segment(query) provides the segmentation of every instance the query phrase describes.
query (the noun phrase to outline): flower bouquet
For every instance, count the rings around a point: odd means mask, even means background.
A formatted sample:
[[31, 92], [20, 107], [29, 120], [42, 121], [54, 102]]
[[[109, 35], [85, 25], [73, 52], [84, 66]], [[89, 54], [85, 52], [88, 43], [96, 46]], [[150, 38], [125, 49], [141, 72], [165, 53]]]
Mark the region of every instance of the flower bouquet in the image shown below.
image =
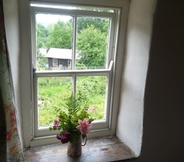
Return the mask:
[[81, 136], [84, 141], [83, 147], [86, 143], [87, 139], [87, 134], [90, 130], [92, 127], [92, 123], [90, 123], [94, 120], [90, 117], [88, 109], [81, 101], [81, 97], [75, 98], [72, 95], [66, 99], [66, 102], [64, 107], [58, 108], [56, 110], [57, 115], [58, 113], [58, 118], [54, 120], [53, 126], [48, 129], [53, 130], [58, 130], [61, 132], [57, 134], [56, 133], [56, 138], [62, 142], [62, 143], [66, 143], [69, 142], [67, 154], [68, 153], [69, 156], [75, 157], [80, 155], [81, 153]]

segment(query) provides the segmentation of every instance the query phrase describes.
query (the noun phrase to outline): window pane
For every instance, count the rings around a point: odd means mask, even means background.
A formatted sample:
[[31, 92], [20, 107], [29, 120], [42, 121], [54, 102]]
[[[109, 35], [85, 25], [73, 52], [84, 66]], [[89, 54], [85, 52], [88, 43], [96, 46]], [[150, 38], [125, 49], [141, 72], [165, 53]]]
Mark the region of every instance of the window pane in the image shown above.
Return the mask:
[[37, 70], [60, 70], [71, 69], [72, 49], [72, 40], [73, 26], [72, 28], [73, 17], [69, 16], [60, 15], [42, 14], [36, 14], [36, 25], [37, 45]]
[[89, 107], [88, 110], [90, 113], [91, 117], [93, 117], [97, 120], [103, 119], [104, 120], [105, 120], [105, 116], [106, 98], [106, 93], [107, 77], [105, 76], [78, 76], [77, 79], [77, 85], [76, 83], [77, 91], [77, 95], [81, 95], [79, 94], [81, 93], [83, 97], [83, 101], [81, 104], [87, 105]]
[[107, 8], [100, 8], [94, 7], [96, 8], [92, 7], [86, 7], [82, 6], [84, 7], [77, 7], [78, 10], [93, 11], [96, 12], [109, 12], [114, 13], [114, 10]]
[[64, 103], [64, 99], [72, 94], [72, 78], [70, 77], [45, 77], [41, 78], [38, 78], [38, 102], [37, 100], [38, 106], [38, 127], [48, 126], [53, 123], [53, 121], [56, 117], [57, 115], [54, 110], [57, 108], [61, 108], [63, 103]]
[[107, 18], [86, 17], [85, 17], [78, 17], [77, 20], [77, 55], [78, 57], [76, 61], [76, 68], [79, 69], [102, 69], [106, 68], [107, 53], [108, 45], [109, 28], [110, 20]]

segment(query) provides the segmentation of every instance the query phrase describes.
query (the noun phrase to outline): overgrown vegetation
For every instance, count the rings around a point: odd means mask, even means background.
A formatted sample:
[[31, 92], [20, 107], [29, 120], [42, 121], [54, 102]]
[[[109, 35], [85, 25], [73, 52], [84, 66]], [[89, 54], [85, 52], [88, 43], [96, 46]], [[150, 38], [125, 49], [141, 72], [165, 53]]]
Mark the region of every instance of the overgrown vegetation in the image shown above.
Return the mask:
[[[55, 110], [59, 108], [64, 107], [66, 97], [67, 98], [71, 95], [72, 91], [72, 85], [71, 78], [67, 77], [63, 77], [59, 78], [54, 77], [44, 78], [39, 78], [38, 82], [39, 84], [38, 88], [39, 100], [43, 102], [38, 106], [39, 116], [39, 126], [49, 126], [58, 115]], [[91, 117], [97, 119], [103, 119], [104, 117], [105, 96], [106, 86], [106, 77], [104, 76], [84, 76], [82, 77], [78, 77], [77, 80], [77, 91], [77, 95], [80, 96], [81, 94], [80, 100], [81, 98], [80, 103], [81, 107], [85, 107], [88, 106], [88, 110], [90, 114]]]
[[[106, 54], [106, 48], [108, 33], [109, 19], [93, 18], [85, 18], [79, 17], [77, 24], [77, 49], [80, 59], [77, 61], [76, 68], [80, 69], [91, 68], [101, 68], [105, 66]], [[55, 110], [62, 107], [65, 102], [66, 98], [71, 95], [72, 91], [72, 77], [44, 77], [38, 79], [38, 100], [39, 122], [39, 126], [47, 126], [51, 124], [58, 114]], [[88, 110], [90, 113], [91, 117], [98, 119], [104, 119], [104, 112], [106, 93], [106, 76], [81, 76], [77, 78], [77, 96], [81, 93], [83, 97], [80, 104], [85, 107], [88, 104]], [[65, 22], [59, 21], [55, 24], [50, 24], [47, 28], [41, 24], [37, 23], [37, 48], [46, 48], [47, 50], [50, 48], [55, 48], [72, 49], [72, 20]], [[45, 64], [47, 64], [47, 60], [38, 52], [37, 57], [37, 68], [44, 71], [43, 66], [46, 70]]]

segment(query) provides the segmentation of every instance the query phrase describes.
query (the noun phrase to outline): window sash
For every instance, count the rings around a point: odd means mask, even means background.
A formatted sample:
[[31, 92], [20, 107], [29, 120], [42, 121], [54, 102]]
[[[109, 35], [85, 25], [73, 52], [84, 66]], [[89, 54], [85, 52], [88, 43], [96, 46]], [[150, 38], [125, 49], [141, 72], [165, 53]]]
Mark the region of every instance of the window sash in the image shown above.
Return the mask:
[[[109, 85], [112, 85], [112, 79], [111, 81], [112, 76], [111, 71], [108, 73], [100, 73], [102, 74], [96, 73], [92, 73], [92, 75], [84, 75], [87, 76], [106, 76], [107, 78], [107, 83], [106, 87], [108, 87], [107, 90], [106, 91], [106, 100], [105, 98], [106, 103], [104, 115], [105, 115], [105, 120], [98, 120], [93, 122], [93, 125], [92, 130], [102, 129], [107, 128], [105, 129], [110, 129], [109, 121], [110, 113], [110, 98], [111, 90], [112, 89], [108, 88], [112, 86]], [[37, 96], [38, 92], [37, 90], [38, 90], [37, 84], [38, 86], [38, 78], [43, 77], [48, 77], [47, 75], [37, 76], [35, 74], [34, 81], [34, 108], [35, 106], [34, 113], [34, 136], [37, 137], [43, 136], [56, 134], [56, 132], [52, 131], [49, 130], [48, 127], [44, 127], [38, 128], [38, 100]], [[73, 91], [76, 91], [76, 77], [78, 76], [82, 76], [85, 74], [77, 73], [75, 74], [72, 72], [73, 73], [66, 76], [70, 76], [73, 78], [73, 86], [75, 90]], [[67, 75], [63, 74], [65, 75], [54, 75], [54, 77], [63, 77]], [[49, 77], [51, 77], [50, 74]]]
[[77, 70], [57, 71], [53, 72], [44, 71], [40, 72], [34, 72], [34, 108], [35, 106], [34, 113], [34, 133], [35, 137], [38, 137], [48, 135], [52, 135], [56, 133], [57, 132], [49, 131], [47, 127], [38, 128], [38, 97], [37, 99], [38, 89], [37, 85], [38, 81], [38, 78], [43, 77], [62, 77], [71, 76], [73, 79], [73, 90], [75, 95], [76, 89], [76, 77], [79, 76], [107, 76], [107, 83], [106, 88], [107, 86], [106, 103], [106, 107], [105, 105], [106, 112], [104, 112], [106, 117], [106, 120], [100, 120], [93, 122], [93, 126], [92, 130], [102, 129], [107, 128], [105, 129], [110, 129], [110, 124], [109, 120], [110, 114], [110, 98], [112, 83], [111, 78], [112, 80], [112, 73], [113, 65], [113, 61], [111, 61], [110, 65], [108, 70], [88, 70], [88, 73], [87, 71]]
[[116, 46], [112, 43], [115, 42], [114, 39], [115, 21], [116, 13], [108, 13], [89, 11], [71, 10], [62, 9], [48, 8], [36, 7], [32, 6], [31, 9], [31, 16], [32, 14], [31, 20], [32, 28], [31, 32], [32, 38], [32, 62], [35, 69], [36, 67], [36, 41], [35, 43], [36, 37], [36, 23], [35, 16], [37, 13], [50, 14], [56, 14], [69, 15], [74, 17], [73, 20], [73, 38], [72, 45], [73, 43], [72, 54], [72, 70], [75, 66], [76, 56], [76, 39], [77, 21], [77, 17], [83, 16], [86, 17], [90, 17], [109, 18], [111, 21], [109, 31], [110, 35], [109, 36], [108, 43], [107, 41], [108, 48], [106, 52], [106, 57], [107, 55], [106, 62], [106, 68], [109, 64], [110, 66], [110, 60], [113, 60], [114, 58], [114, 46]]
[[35, 71], [34, 74], [35, 75], [38, 77], [48, 77], [63, 76], [70, 76], [74, 74], [81, 75], [96, 75], [107, 74], [112, 72], [113, 65], [113, 61], [111, 60], [110, 64], [108, 69], [104, 69], [100, 70], [102, 69], [88, 70], [57, 70], [53, 71], [55, 70], [39, 71]]
[[[76, 45], [76, 24], [77, 17], [83, 16], [86, 17], [90, 17], [109, 18], [111, 22], [110, 24], [109, 31], [109, 38], [107, 43], [108, 47], [106, 55], [106, 69], [84, 70], [61, 70], [53, 71], [55, 70], [39, 71], [34, 71], [33, 85], [34, 97], [34, 103], [35, 111], [33, 108], [34, 114], [34, 137], [38, 137], [52, 135], [56, 133], [57, 132], [49, 131], [47, 127], [39, 129], [38, 128], [38, 114], [37, 109], [38, 111], [37, 104], [37, 83], [38, 77], [46, 77], [73, 76], [74, 79], [73, 82], [76, 82], [76, 76], [80, 76], [84, 75], [89, 76], [105, 76], [103, 75], [107, 76], [108, 80], [107, 86], [106, 103], [106, 121], [95, 121], [93, 125], [93, 131], [100, 130], [105, 131], [110, 130], [111, 120], [110, 122], [111, 118], [112, 106], [111, 108], [112, 103], [111, 94], [113, 85], [112, 83], [114, 75], [113, 74], [113, 64], [115, 56], [115, 45], [116, 41], [115, 32], [116, 13], [107, 13], [90, 11], [74, 10], [59, 9], [36, 7], [31, 7], [31, 19], [32, 31], [31, 29], [32, 35], [32, 54], [33, 66], [35, 70], [36, 64], [36, 24], [35, 17], [36, 13], [51, 14], [56, 14], [69, 15], [74, 17], [73, 20], [73, 38], [72, 61], [72, 68], [73, 68], [75, 64], [75, 60], [76, 50], [75, 51]], [[76, 89], [76, 84], [74, 84], [74, 88], [73, 90], [75, 95]]]

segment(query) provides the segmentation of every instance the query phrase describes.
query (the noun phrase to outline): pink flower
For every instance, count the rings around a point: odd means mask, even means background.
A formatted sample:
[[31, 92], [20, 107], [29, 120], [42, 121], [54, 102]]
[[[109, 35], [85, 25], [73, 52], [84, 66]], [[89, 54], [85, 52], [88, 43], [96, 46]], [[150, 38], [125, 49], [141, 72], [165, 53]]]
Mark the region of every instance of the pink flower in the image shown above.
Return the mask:
[[53, 124], [53, 128], [57, 128], [59, 124], [59, 120], [57, 119], [55, 119]]
[[78, 119], [79, 126], [75, 127], [79, 130], [80, 130], [81, 133], [85, 135], [89, 132], [92, 127], [92, 125], [88, 120], [86, 117], [83, 121], [79, 120]]

